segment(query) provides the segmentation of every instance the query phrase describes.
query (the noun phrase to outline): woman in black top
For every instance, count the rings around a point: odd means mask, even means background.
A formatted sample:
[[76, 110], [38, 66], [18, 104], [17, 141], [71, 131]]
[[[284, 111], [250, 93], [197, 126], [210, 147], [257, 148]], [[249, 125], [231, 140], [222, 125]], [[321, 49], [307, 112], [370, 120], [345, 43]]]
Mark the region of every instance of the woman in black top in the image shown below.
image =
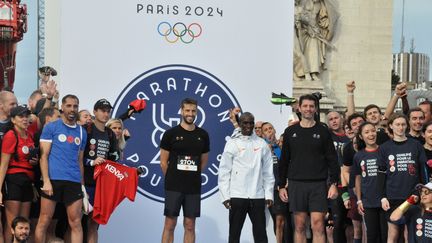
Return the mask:
[[355, 154], [353, 162], [353, 172], [355, 176], [355, 191], [358, 199], [357, 204], [360, 215], [364, 216], [364, 220], [367, 228], [367, 243], [379, 243], [387, 241], [387, 224], [384, 212], [381, 207], [380, 197], [377, 190], [378, 159], [379, 159], [377, 139], [377, 131], [375, 126], [369, 122], [365, 122], [359, 127], [359, 131], [357, 137], [359, 151]]

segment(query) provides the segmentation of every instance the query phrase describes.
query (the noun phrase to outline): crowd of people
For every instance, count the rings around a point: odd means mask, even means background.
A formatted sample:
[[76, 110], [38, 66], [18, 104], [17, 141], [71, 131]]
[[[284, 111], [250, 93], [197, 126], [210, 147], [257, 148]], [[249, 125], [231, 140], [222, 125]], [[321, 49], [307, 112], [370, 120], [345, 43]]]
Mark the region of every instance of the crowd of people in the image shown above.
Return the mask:
[[[268, 242], [265, 220], [265, 208], [269, 209], [273, 219], [274, 231], [278, 243], [289, 242], [432, 242], [432, 224], [429, 220], [432, 186], [429, 182], [432, 170], [432, 122], [431, 118], [432, 102], [425, 100], [416, 107], [409, 108], [406, 99], [406, 84], [401, 83], [397, 85], [384, 113], [377, 104], [368, 104], [362, 112], [355, 112], [355, 81], [347, 82], [347, 111], [343, 114], [336, 111], [328, 111], [325, 124], [316, 119], [320, 99], [315, 95], [302, 95], [294, 110], [300, 119], [291, 121], [278, 140], [274, 128], [269, 121], [256, 121], [252, 113], [233, 108], [230, 119], [235, 129], [231, 137], [226, 143], [220, 162], [218, 183], [222, 203], [229, 211], [229, 228], [228, 243], [240, 242], [241, 231], [247, 214], [251, 220], [254, 242]], [[180, 207], [190, 211], [194, 207], [199, 209], [198, 197], [193, 203], [187, 199], [190, 195], [188, 191], [179, 189], [181, 195], [174, 214], [167, 214], [167, 201], [165, 208], [166, 221], [164, 232], [168, 228], [171, 235], [167, 238], [163, 237], [162, 242], [173, 242], [173, 232]], [[195, 214], [185, 215], [185, 242], [194, 242], [195, 218], [199, 216], [199, 211]], [[205, 166], [208, 150], [199, 148], [194, 156], [190, 156], [191, 151], [179, 154], [197, 158], [195, 172]], [[196, 114], [196, 103], [194, 113], [186, 115], [182, 104], [183, 121], [177, 129], [195, 130], [192, 121]], [[398, 99], [402, 100], [402, 112], [394, 112]], [[189, 175], [187, 171], [176, 176], [178, 183]], [[167, 181], [171, 180], [164, 167], [171, 164], [165, 161], [162, 167]], [[178, 164], [170, 167], [178, 173], [181, 169]], [[178, 137], [169, 139], [172, 144], [178, 144]], [[182, 161], [165, 155], [167, 161]], [[161, 145], [161, 154], [167, 152]]]
[[[109, 101], [101, 99], [94, 104], [92, 117], [87, 110], [79, 110], [79, 98], [71, 94], [65, 95], [59, 105], [59, 92], [50, 72], [46, 72], [47, 66], [40, 69], [40, 87], [31, 94], [28, 100], [28, 105], [19, 105], [15, 93], [8, 91], [0, 91], [0, 142], [1, 152], [0, 175], [0, 202], [1, 206], [0, 242], [98, 242], [98, 232], [99, 224], [106, 224], [112, 211], [124, 197], [134, 198], [136, 192], [138, 176], [142, 171], [115, 162], [121, 161], [129, 132], [123, 126], [123, 120], [128, 119], [133, 113], [143, 111], [146, 101], [136, 99], [119, 118], [110, 118], [112, 107]], [[122, 172], [127, 170], [130, 176], [118, 186], [110, 177], [105, 175], [101, 164], [107, 164]], [[101, 193], [96, 192], [96, 180], [109, 181], [111, 194], [110, 198], [112, 206], [106, 206], [100, 198]], [[118, 192], [116, 187], [128, 187], [131, 189], [124, 195], [113, 195]], [[103, 192], [106, 198], [109, 193]]]
[[[347, 84], [347, 109], [345, 113], [329, 111], [323, 124], [317, 117], [320, 97], [310, 94], [301, 96], [293, 109], [299, 119], [289, 121], [288, 126], [279, 137], [270, 121], [256, 121], [252, 113], [233, 108], [230, 117], [234, 130], [223, 151], [219, 165], [218, 184], [222, 204], [229, 212], [229, 243], [240, 242], [242, 228], [247, 215], [251, 219], [254, 243], [268, 243], [265, 213], [268, 208], [273, 220], [276, 243], [290, 242], [432, 242], [432, 184], [430, 180], [432, 172], [432, 102], [425, 100], [416, 107], [409, 107], [406, 98], [406, 85], [402, 83], [397, 85], [384, 114], [376, 104], [367, 105], [361, 113], [355, 111], [355, 82], [350, 80]], [[99, 201], [95, 175], [100, 173], [99, 165], [124, 166], [115, 162], [122, 159], [127, 140], [131, 135], [123, 125], [123, 121], [146, 107], [142, 100], [133, 101], [124, 114], [117, 118], [111, 118], [112, 106], [108, 100], [100, 99], [93, 106], [93, 117], [88, 110], [79, 110], [79, 98], [73, 94], [65, 95], [59, 105], [59, 94], [54, 81], [49, 80], [30, 95], [27, 106], [19, 105], [14, 94], [8, 91], [0, 91], [0, 144], [2, 153], [0, 167], [0, 202], [3, 206], [0, 242], [98, 242], [98, 226], [107, 222], [110, 212], [91, 212], [91, 206]], [[174, 242], [174, 234], [179, 214], [183, 209], [184, 242], [195, 242], [196, 218], [201, 215], [201, 172], [207, 165], [211, 139], [206, 131], [194, 124], [199, 104], [194, 99], [186, 98], [180, 104], [181, 123], [164, 133], [160, 145], [160, 165], [165, 179], [164, 225], [162, 233], [162, 243]], [[398, 99], [402, 100], [402, 112], [394, 112]], [[130, 183], [136, 190], [137, 176]], [[132, 173], [141, 173], [135, 169]]]

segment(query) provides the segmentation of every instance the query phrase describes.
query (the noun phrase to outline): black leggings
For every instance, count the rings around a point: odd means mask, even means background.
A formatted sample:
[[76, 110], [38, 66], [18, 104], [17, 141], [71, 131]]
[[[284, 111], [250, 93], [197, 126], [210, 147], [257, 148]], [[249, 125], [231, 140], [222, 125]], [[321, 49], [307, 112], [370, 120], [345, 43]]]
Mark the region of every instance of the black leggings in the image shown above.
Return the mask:
[[383, 243], [387, 242], [387, 233], [388, 231], [387, 222], [386, 218], [385, 213], [382, 208], [365, 208], [365, 212], [364, 219], [366, 225], [367, 243]]

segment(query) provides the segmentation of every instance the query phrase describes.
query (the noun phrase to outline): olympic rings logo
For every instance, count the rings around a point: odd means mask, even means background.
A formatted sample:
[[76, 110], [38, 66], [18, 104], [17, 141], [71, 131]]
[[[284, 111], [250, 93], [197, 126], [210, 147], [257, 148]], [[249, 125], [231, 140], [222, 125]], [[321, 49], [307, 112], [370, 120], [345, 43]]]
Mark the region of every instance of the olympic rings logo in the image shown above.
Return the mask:
[[191, 43], [202, 34], [202, 28], [200, 24], [196, 23], [192, 23], [187, 26], [184, 23], [180, 22], [175, 23], [173, 26], [169, 23], [164, 21], [158, 24], [157, 30], [160, 35], [165, 38], [166, 41], [170, 43], [175, 43], [179, 40], [185, 44], [189, 44]]

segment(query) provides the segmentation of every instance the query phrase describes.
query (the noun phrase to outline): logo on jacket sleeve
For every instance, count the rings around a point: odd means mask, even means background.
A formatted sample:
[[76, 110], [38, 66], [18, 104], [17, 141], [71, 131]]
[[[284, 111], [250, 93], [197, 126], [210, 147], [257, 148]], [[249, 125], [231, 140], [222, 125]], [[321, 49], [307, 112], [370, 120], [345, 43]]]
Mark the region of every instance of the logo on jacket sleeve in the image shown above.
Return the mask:
[[[143, 73], [133, 80], [121, 93], [114, 105], [113, 116], [118, 116], [126, 110], [130, 102], [135, 99], [145, 99], [148, 105], [144, 111], [133, 115], [131, 119], [125, 121], [125, 126], [133, 135], [128, 141], [124, 153], [124, 163], [130, 166], [143, 168], [143, 173], [139, 179], [139, 185], [138, 192], [151, 199], [160, 202], [164, 202], [164, 178], [160, 166], [160, 142], [165, 131], [179, 124], [181, 120], [180, 111], [180, 104], [183, 99], [189, 97], [198, 100], [198, 108], [195, 124], [208, 132], [210, 140], [210, 150], [208, 164], [201, 174], [202, 181], [201, 195], [202, 199], [209, 197], [217, 191], [217, 179], [219, 162], [225, 145], [225, 138], [230, 136], [234, 130], [229, 118], [229, 109], [239, 105], [235, 97], [226, 85], [215, 76], [204, 70], [195, 67], [183, 65], [168, 65], [155, 68]], [[180, 168], [189, 170], [196, 169], [192, 165], [179, 163]], [[183, 140], [181, 135], [173, 138], [178, 141]]]

